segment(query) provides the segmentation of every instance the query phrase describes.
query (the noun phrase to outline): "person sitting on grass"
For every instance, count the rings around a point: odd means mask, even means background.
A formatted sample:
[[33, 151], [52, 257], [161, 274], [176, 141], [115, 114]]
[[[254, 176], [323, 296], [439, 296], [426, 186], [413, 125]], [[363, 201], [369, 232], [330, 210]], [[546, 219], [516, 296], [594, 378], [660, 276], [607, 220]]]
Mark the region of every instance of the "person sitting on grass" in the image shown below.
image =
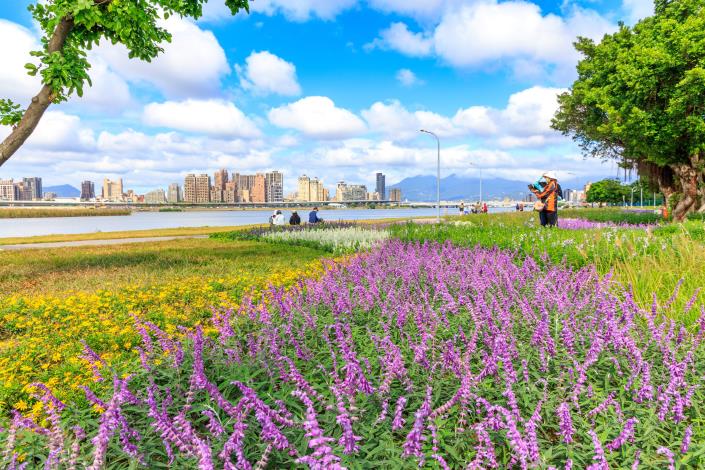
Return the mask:
[[309, 224], [315, 224], [323, 222], [323, 219], [319, 218], [318, 215], [318, 210], [320, 210], [316, 207], [314, 207], [312, 211], [309, 214]]
[[281, 210], [277, 210], [274, 216], [273, 221], [273, 225], [278, 226], [283, 226], [286, 224], [286, 220]]
[[294, 210], [289, 220], [289, 224], [293, 226], [297, 226], [301, 224], [301, 219], [296, 210]]
[[541, 179], [536, 183], [529, 185], [529, 190], [534, 193], [538, 200], [535, 208], [539, 213], [540, 222], [543, 227], [547, 226], [554, 227], [557, 225], [557, 214], [558, 184], [555, 172], [548, 171], [543, 174]]

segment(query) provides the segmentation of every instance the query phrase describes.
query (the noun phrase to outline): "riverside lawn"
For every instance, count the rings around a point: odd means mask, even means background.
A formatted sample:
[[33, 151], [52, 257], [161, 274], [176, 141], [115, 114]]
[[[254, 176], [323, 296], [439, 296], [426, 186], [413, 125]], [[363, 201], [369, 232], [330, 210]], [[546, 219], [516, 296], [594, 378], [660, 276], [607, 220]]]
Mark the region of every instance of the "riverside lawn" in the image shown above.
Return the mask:
[[186, 341], [173, 340], [151, 325], [137, 324], [142, 330], [142, 369], [129, 377], [117, 375], [91, 350], [84, 351], [115, 390], [112, 396], [86, 393], [99, 413], [57, 400], [43, 384], [33, 387], [46, 412], [46, 419], [35, 425], [16, 412], [8, 435], [10, 469], [20, 460], [33, 466], [92, 468], [162, 467], [211, 469], [292, 468], [333, 469], [344, 468], [552, 468], [702, 468], [705, 432], [701, 422], [705, 368], [702, 330], [692, 334], [661, 316], [673, 306], [654, 306], [654, 312], [641, 310], [628, 295], [597, 275], [592, 266], [578, 270], [529, 257], [519, 262], [511, 251], [480, 248], [466, 249], [447, 244], [390, 242], [340, 264], [330, 264], [320, 278], [307, 280], [288, 291], [272, 288], [259, 303], [243, 302], [240, 309], [214, 312], [215, 334], [207, 338], [198, 327]]

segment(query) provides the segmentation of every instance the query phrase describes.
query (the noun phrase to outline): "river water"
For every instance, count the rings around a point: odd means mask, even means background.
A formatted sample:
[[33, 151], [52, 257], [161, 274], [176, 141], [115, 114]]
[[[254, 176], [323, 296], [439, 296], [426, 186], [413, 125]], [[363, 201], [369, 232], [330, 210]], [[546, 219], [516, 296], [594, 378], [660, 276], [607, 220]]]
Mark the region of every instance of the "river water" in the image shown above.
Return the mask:
[[[263, 223], [267, 223], [272, 210], [243, 210], [219, 211], [149, 212], [136, 212], [129, 216], [58, 217], [44, 218], [0, 219], [0, 238], [9, 237], [20, 237], [59, 234], [73, 234], [169, 228], [215, 226], [238, 226]], [[346, 220], [368, 220], [388, 218], [407, 218], [432, 217], [436, 215], [436, 210], [432, 208], [406, 209], [355, 209], [321, 210], [318, 215], [327, 221]], [[456, 214], [456, 209], [443, 209], [442, 214]], [[302, 220], [308, 220], [308, 211], [300, 211]], [[284, 210], [287, 220], [292, 211]], [[492, 212], [504, 210], [492, 208]]]

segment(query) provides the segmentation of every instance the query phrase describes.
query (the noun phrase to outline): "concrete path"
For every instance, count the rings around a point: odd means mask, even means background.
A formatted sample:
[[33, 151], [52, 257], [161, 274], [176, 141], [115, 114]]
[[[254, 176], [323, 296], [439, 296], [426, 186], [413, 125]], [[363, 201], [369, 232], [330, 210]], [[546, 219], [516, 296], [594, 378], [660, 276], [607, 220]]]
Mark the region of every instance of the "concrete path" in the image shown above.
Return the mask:
[[14, 251], [32, 249], [42, 249], [70, 247], [93, 246], [116, 245], [134, 243], [143, 243], [167, 241], [181, 239], [197, 239], [208, 238], [208, 235], [189, 235], [185, 236], [176, 236], [154, 237], [112, 239], [103, 239], [59, 242], [4, 245], [0, 245], [0, 251]]

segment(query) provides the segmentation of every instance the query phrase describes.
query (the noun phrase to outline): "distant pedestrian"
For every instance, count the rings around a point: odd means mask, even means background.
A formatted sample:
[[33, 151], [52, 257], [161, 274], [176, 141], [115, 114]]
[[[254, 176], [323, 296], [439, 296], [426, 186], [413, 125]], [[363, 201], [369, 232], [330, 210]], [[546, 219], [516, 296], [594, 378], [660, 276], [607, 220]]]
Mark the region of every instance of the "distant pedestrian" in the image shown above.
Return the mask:
[[286, 220], [281, 210], [277, 210], [273, 218], [273, 225], [278, 226], [283, 226], [286, 224]]
[[482, 209], [482, 213], [487, 214], [488, 212], [488, 207], [486, 203], [483, 203]]
[[289, 224], [293, 226], [297, 226], [301, 224], [301, 219], [297, 212], [298, 211], [293, 211], [293, 212], [289, 220]]
[[309, 214], [309, 224], [315, 224], [323, 222], [323, 219], [322, 219], [318, 217], [318, 213], [319, 209], [315, 206], [312, 211]]
[[464, 215], [465, 213], [465, 207], [464, 202], [461, 201], [460, 205], [459, 206], [459, 211], [460, 215]]
[[555, 172], [551, 171], [544, 172], [544, 173], [539, 181], [529, 186], [529, 188], [536, 196], [538, 200], [534, 207], [539, 213], [541, 226], [547, 226], [554, 227], [557, 225], [558, 209], [557, 201], [558, 197], [558, 182]]

